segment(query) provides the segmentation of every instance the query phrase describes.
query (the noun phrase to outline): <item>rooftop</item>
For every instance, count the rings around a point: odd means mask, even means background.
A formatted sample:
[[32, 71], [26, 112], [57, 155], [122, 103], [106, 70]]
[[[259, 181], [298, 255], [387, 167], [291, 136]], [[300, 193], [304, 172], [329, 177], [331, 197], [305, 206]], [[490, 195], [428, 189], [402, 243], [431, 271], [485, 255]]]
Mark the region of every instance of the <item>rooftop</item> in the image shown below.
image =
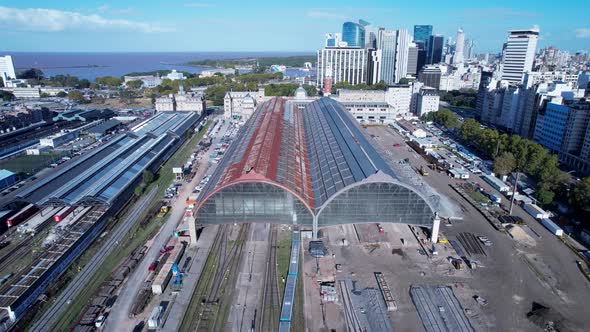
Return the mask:
[[[205, 223], [262, 221], [289, 223], [296, 219], [299, 224], [310, 225], [315, 217], [322, 223], [369, 222], [371, 213], [378, 213], [379, 217], [414, 224], [431, 224], [434, 212], [429, 200], [424, 198], [407, 184], [403, 184], [395, 173], [375, 150], [354, 118], [337, 102], [329, 98], [321, 98], [306, 105], [303, 110], [284, 98], [276, 97], [260, 105], [239, 133], [201, 194], [196, 212], [197, 221]], [[373, 205], [366, 203], [367, 195], [373, 196]]]

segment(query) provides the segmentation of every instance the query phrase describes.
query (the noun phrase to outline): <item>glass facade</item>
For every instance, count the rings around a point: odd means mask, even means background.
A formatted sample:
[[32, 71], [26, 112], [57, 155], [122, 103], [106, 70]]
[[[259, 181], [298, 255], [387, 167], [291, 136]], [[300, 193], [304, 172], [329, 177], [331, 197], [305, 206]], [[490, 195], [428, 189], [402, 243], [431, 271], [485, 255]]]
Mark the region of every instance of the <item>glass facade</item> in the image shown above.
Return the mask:
[[226, 187], [216, 192], [203, 203], [196, 215], [197, 222], [212, 224], [246, 222], [261, 222], [289, 224], [293, 223], [295, 213], [297, 225], [312, 226], [313, 217], [309, 209], [295, 196], [283, 188], [267, 183], [249, 182], [251, 183], [240, 183]]
[[195, 214], [197, 223], [208, 224], [256, 222], [291, 224], [295, 222], [300, 225], [318, 227], [347, 223], [392, 222], [430, 226], [433, 221], [434, 211], [424, 198], [410, 187], [402, 184], [396, 174], [380, 156], [350, 113], [341, 104], [330, 98], [322, 98], [305, 104], [304, 108], [299, 104], [277, 97], [261, 105], [240, 132], [236, 141], [230, 147], [199, 198]]
[[403, 186], [392, 183], [369, 183], [351, 187], [338, 194], [322, 208], [318, 216], [318, 227], [350, 223], [369, 223], [384, 222], [401, 223], [427, 226], [432, 224], [432, 210], [420, 196], [412, 190]]
[[342, 30], [342, 40], [348, 44], [348, 47], [355, 47], [364, 48], [365, 44], [365, 29], [362, 25], [352, 22], [344, 22]]
[[444, 37], [442, 36], [430, 36], [430, 38], [428, 44], [428, 53], [427, 64], [437, 64], [441, 62], [442, 60], [442, 53], [443, 49]]
[[428, 43], [433, 30], [432, 25], [415, 25], [414, 28], [414, 42], [422, 42], [425, 47], [427, 47], [427, 43]]

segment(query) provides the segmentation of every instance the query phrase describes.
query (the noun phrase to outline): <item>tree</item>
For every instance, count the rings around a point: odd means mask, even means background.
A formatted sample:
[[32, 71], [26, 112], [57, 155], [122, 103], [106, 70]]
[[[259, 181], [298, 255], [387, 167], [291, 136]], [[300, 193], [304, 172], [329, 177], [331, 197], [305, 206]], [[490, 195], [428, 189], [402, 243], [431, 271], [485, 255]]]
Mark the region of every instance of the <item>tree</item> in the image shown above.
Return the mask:
[[129, 88], [135, 89], [139, 89], [143, 86], [143, 82], [140, 80], [131, 80], [126, 83], [126, 86]]
[[44, 78], [44, 74], [40, 69], [34, 68], [32, 68], [27, 70], [20, 72], [17, 74], [17, 78], [22, 79], [32, 79], [41, 80]]
[[474, 145], [478, 142], [482, 131], [479, 122], [473, 119], [466, 119], [463, 123], [460, 129], [459, 133], [462, 139]]
[[405, 85], [410, 83], [410, 80], [407, 78], [401, 78], [398, 83], [398, 84]]
[[555, 193], [545, 188], [541, 187], [542, 188], [537, 188], [536, 197], [537, 198], [539, 203], [544, 206], [548, 205], [552, 203], [555, 196]]
[[40, 95], [41, 98], [48, 98], [49, 96], [49, 94], [45, 92], [42, 92]]
[[142, 177], [143, 183], [148, 184], [152, 182], [154, 178], [154, 176], [152, 172], [148, 170], [146, 170], [142, 173]]
[[81, 89], [85, 89], [89, 88], [91, 84], [89, 80], [87, 79], [83, 79], [79, 81], [78, 86]]
[[94, 81], [100, 85], [111, 87], [118, 87], [122, 84], [122, 80], [119, 78], [110, 76], [107, 76], [103, 77], [96, 77]]
[[516, 162], [515, 158], [513, 154], [509, 152], [505, 152], [494, 160], [493, 168], [494, 172], [498, 175], [506, 175], [513, 171], [516, 166]]
[[76, 90], [72, 90], [68, 92], [68, 96], [69, 100], [78, 103], [86, 103], [87, 101], [83, 94], [80, 91]]
[[4, 101], [11, 101], [15, 99], [15, 97], [12, 93], [8, 91], [0, 90], [0, 98]]
[[134, 195], [138, 197], [142, 195], [144, 190], [144, 187], [140, 185], [138, 185], [134, 190]]
[[69, 95], [64, 91], [60, 91], [55, 95], [58, 97], [63, 98]]
[[581, 210], [590, 211], [590, 177], [586, 177], [581, 180], [577, 182], [571, 192], [570, 201], [572, 205]]

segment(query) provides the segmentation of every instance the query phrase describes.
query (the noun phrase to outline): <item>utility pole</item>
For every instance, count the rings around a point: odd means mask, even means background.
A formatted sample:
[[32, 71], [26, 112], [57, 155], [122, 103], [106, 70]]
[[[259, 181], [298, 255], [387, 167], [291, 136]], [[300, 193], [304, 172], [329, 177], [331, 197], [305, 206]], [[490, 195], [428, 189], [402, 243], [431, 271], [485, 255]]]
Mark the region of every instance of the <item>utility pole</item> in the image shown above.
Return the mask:
[[517, 190], [517, 186], [519, 179], [519, 175], [520, 173], [517, 168], [516, 173], [515, 182], [513, 187], [513, 191], [510, 205], [509, 214], [512, 215], [514, 200], [515, 202], [515, 197]]

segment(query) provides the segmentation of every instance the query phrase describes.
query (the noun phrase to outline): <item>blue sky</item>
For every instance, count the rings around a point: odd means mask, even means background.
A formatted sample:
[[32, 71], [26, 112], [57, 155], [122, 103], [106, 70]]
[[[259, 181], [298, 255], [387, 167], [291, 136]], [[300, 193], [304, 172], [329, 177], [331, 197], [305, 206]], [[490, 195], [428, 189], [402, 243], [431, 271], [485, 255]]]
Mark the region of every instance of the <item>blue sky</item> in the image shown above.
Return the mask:
[[277, 1], [235, 0], [201, 1], [179, 0], [157, 1], [145, 0], [121, 1], [54, 1], [0, 0], [0, 47], [5, 51], [245, 51], [313, 51], [323, 46], [324, 33], [339, 32], [344, 21], [362, 18], [375, 25], [391, 29], [408, 28], [411, 32], [414, 24], [432, 24], [435, 33], [453, 37], [460, 26], [465, 30], [466, 38], [474, 38], [477, 52], [500, 52], [508, 30], [540, 26], [541, 32], [539, 48], [552, 45], [571, 51], [590, 49], [590, 21], [587, 16], [590, 10], [590, 0], [552, 1], [547, 0], [491, 1], [443, 1], [371, 0]]

